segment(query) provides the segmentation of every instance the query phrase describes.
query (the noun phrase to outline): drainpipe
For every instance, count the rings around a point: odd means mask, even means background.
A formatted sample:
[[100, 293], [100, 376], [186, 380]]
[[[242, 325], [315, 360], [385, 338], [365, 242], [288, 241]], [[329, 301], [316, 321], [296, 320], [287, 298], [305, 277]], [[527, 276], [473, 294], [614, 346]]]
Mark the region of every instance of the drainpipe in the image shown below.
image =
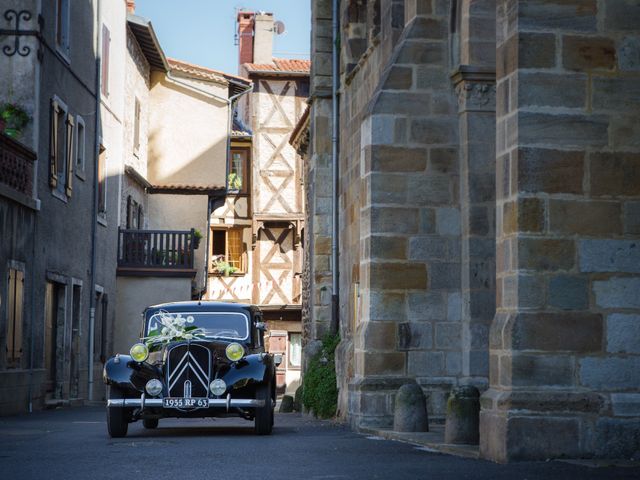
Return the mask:
[[338, 181], [339, 169], [338, 165], [339, 159], [338, 153], [339, 147], [339, 114], [338, 110], [339, 70], [339, 0], [332, 0], [332, 122], [332, 187], [333, 191], [332, 206], [332, 232], [331, 255], [332, 283], [332, 302], [331, 323], [330, 328], [332, 332], [336, 333], [339, 329], [339, 284], [338, 245], [339, 219], [338, 215], [339, 201], [339, 186]]
[[31, 285], [31, 291], [30, 295], [31, 299], [31, 316], [29, 329], [30, 333], [29, 348], [29, 373], [28, 396], [28, 412], [33, 413], [33, 380], [34, 358], [34, 334], [35, 312], [35, 262], [36, 256], [37, 220], [36, 215], [34, 212], [33, 225], [32, 248], [32, 255], [31, 259], [32, 265], [32, 273], [30, 281]]
[[101, 68], [101, 34], [102, 30], [101, 15], [101, 0], [97, 0], [97, 33], [95, 37], [96, 41], [95, 47], [97, 56], [96, 61], [95, 84], [95, 102], [94, 151], [95, 155], [94, 168], [93, 196], [92, 215], [91, 219], [92, 223], [91, 246], [91, 273], [89, 289], [90, 300], [88, 342], [88, 400], [93, 401], [93, 384], [94, 370], [93, 360], [95, 347], [94, 341], [96, 299], [95, 292], [96, 274], [97, 252], [97, 219], [99, 175], [98, 169], [99, 163], [98, 159], [100, 154], [100, 122], [101, 92], [100, 88]]
[[[186, 88], [197, 92], [205, 96], [216, 99], [226, 104], [228, 108], [226, 148], [225, 177], [225, 191], [228, 190], [229, 163], [231, 144], [232, 118], [233, 104], [237, 99], [253, 90], [253, 84], [243, 91], [228, 98], [221, 97], [203, 89], [199, 88], [173, 76], [169, 70], [166, 74], [167, 79], [174, 83]], [[210, 214], [211, 198], [208, 198], [206, 223], [207, 227], [206, 244], [205, 264], [203, 272], [204, 278], [204, 294], [206, 294], [208, 287], [208, 269], [209, 253], [208, 249], [210, 238]]]

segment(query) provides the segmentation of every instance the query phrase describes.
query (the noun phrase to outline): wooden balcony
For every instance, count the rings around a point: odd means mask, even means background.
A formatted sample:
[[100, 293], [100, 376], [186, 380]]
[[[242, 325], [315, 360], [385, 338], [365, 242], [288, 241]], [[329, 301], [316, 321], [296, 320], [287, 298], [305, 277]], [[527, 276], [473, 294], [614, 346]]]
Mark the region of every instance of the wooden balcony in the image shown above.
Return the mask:
[[119, 229], [118, 238], [118, 265], [117, 274], [123, 276], [158, 276], [193, 277], [196, 273], [194, 266], [195, 238], [194, 229], [187, 231], [159, 230], [131, 230]]
[[34, 163], [37, 157], [36, 153], [12, 138], [0, 132], [0, 194], [10, 198], [31, 208], [35, 208], [36, 203], [33, 199]]

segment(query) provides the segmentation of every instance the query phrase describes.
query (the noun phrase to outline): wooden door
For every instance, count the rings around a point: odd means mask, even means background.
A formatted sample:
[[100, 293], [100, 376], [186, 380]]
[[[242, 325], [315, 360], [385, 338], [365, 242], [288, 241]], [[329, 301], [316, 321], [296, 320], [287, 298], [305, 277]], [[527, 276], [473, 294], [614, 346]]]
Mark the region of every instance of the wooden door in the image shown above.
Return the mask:
[[286, 356], [288, 332], [286, 331], [280, 331], [274, 330], [269, 332], [268, 352], [273, 354], [282, 356], [282, 362], [276, 369], [276, 389], [283, 392], [286, 387], [286, 369], [287, 361]]

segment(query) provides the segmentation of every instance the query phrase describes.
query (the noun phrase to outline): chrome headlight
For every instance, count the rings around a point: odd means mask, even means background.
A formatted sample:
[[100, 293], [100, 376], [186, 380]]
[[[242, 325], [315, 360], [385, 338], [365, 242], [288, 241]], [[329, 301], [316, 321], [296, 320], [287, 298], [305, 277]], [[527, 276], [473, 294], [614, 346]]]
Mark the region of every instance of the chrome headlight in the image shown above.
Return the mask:
[[157, 396], [158, 395], [162, 392], [163, 386], [161, 381], [157, 379], [152, 379], [147, 382], [145, 389], [149, 395], [153, 396]]
[[243, 346], [238, 343], [233, 342], [229, 344], [226, 348], [225, 352], [228, 359], [234, 362], [238, 361], [244, 356], [245, 352]]
[[147, 346], [143, 343], [136, 343], [131, 347], [130, 351], [130, 355], [133, 359], [135, 361], [139, 363], [143, 362], [147, 359], [149, 354], [149, 350]]
[[210, 384], [210, 389], [212, 393], [216, 396], [220, 396], [223, 395], [226, 390], [227, 387], [225, 382], [221, 379], [214, 379]]

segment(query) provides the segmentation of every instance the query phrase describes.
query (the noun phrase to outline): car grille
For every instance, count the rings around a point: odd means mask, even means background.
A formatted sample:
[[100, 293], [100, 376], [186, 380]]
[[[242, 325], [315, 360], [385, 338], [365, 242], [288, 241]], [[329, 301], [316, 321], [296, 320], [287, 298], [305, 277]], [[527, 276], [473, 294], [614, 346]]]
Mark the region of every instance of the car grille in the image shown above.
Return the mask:
[[196, 344], [181, 344], [174, 347], [168, 352], [167, 369], [166, 373], [167, 377], [168, 392], [170, 397], [208, 397], [208, 387], [211, 377], [211, 356], [210, 352], [206, 347]]

